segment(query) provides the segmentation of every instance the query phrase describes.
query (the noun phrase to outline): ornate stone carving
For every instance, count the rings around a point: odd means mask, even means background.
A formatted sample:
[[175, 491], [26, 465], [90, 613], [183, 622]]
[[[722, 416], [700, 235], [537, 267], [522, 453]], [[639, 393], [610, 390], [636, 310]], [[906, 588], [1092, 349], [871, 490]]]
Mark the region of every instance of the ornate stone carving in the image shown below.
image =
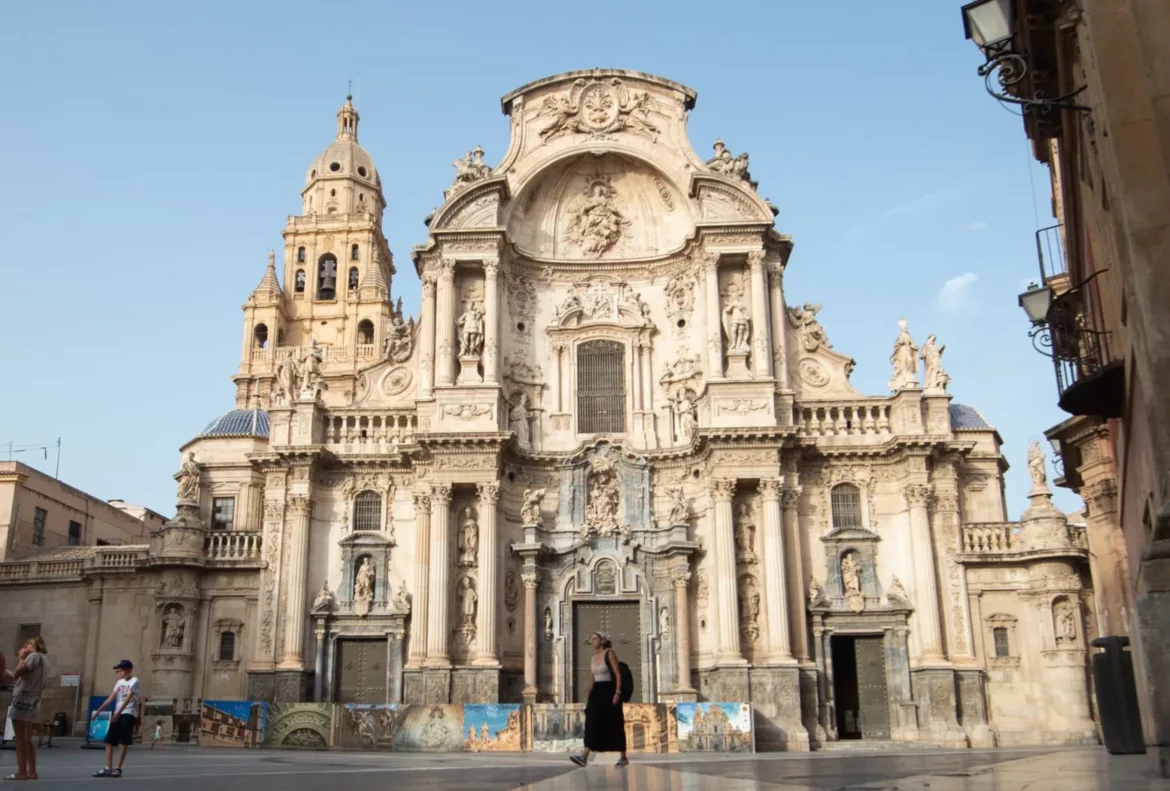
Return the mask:
[[493, 411], [491, 405], [485, 404], [448, 404], [443, 406], [443, 413], [448, 416], [457, 418], [462, 420], [469, 421], [485, 416], [490, 415]]
[[530, 407], [528, 394], [520, 390], [515, 396], [513, 401], [509, 402], [509, 426], [516, 434], [517, 443], [522, 447], [528, 447], [531, 443], [531, 422], [533, 413]]
[[460, 553], [457, 565], [463, 567], [477, 567], [478, 559], [479, 535], [478, 513], [474, 507], [469, 506], [463, 509], [459, 530], [458, 547]]
[[452, 490], [451, 485], [447, 483], [437, 483], [432, 486], [431, 492], [431, 496], [436, 503], [442, 506], [446, 505], [450, 502]]
[[544, 98], [537, 117], [547, 117], [551, 120], [538, 132], [541, 139], [545, 143], [565, 134], [576, 133], [598, 135], [627, 131], [644, 135], [655, 141], [659, 130], [650, 118], [650, 112], [658, 109], [656, 101], [646, 92], [628, 91], [621, 79], [614, 78], [606, 80], [581, 78], [576, 81], [568, 92]]
[[543, 383], [543, 374], [540, 364], [531, 365], [520, 358], [513, 359], [505, 355], [504, 362], [505, 377], [519, 384], [539, 385]]
[[930, 334], [921, 350], [920, 356], [924, 365], [924, 387], [927, 391], [944, 392], [950, 381], [950, 377], [942, 367], [942, 356], [946, 347], [936, 345], [936, 335]]
[[[509, 314], [514, 322], [531, 321], [535, 312], [536, 294], [535, 287], [531, 279], [522, 275], [513, 275], [508, 278], [507, 287]], [[530, 326], [526, 324], [523, 328], [517, 327], [520, 332], [525, 333], [530, 330]]]
[[589, 179], [585, 195], [571, 201], [567, 209], [568, 225], [564, 233], [564, 239], [577, 246], [585, 257], [597, 258], [617, 244], [630, 222], [619, 209], [616, 202], [616, 192], [608, 176], [596, 176]]
[[823, 365], [816, 358], [807, 357], [801, 359], [798, 364], [798, 368], [802, 381], [813, 387], [824, 387], [830, 382], [830, 376]]
[[405, 580], [401, 581], [394, 598], [394, 605], [396, 612], [403, 614], [409, 614], [411, 607], [411, 597], [406, 586]]
[[165, 649], [179, 650], [184, 647], [184, 640], [188, 623], [188, 618], [182, 606], [177, 604], [172, 604], [167, 606], [162, 617], [163, 628], [162, 633], [161, 647]]
[[767, 410], [768, 405], [766, 401], [759, 399], [717, 399], [717, 410], [719, 414], [736, 413], [742, 415], [747, 415], [754, 412]]
[[653, 182], [657, 193], [668, 211], [673, 211], [675, 206], [673, 196], [670, 189], [664, 181], [658, 177], [654, 177]]
[[483, 162], [484, 150], [479, 146], [472, 150], [468, 151], [462, 159], [456, 159], [452, 163], [456, 170], [455, 180], [448, 192], [448, 197], [479, 181], [486, 179], [490, 176], [491, 168]]
[[682, 354], [671, 363], [664, 364], [663, 373], [659, 381], [667, 390], [672, 385], [693, 380], [701, 377], [701, 361], [699, 355], [691, 355]]
[[397, 363], [403, 363], [410, 359], [414, 346], [415, 323], [413, 317], [408, 320], [404, 319], [402, 309], [402, 299], [399, 298], [391, 315], [386, 337], [383, 343], [383, 357]]
[[806, 303], [802, 306], [794, 306], [787, 308], [787, 315], [790, 326], [797, 330], [799, 343], [802, 350], [808, 353], [816, 352], [821, 347], [828, 349], [833, 348], [827, 337], [823, 327], [816, 318], [817, 313], [822, 309], [822, 304]]
[[375, 573], [368, 557], [362, 559], [362, 563], [356, 574], [353, 595], [354, 611], [357, 616], [364, 616], [368, 614], [374, 599]]
[[469, 576], [464, 576], [460, 582], [459, 589], [461, 624], [462, 628], [471, 627], [473, 636], [478, 604], [478, 597], [473, 579]]
[[1038, 440], [1033, 440], [1029, 449], [1027, 460], [1029, 473], [1032, 481], [1032, 493], [1048, 492], [1046, 464], [1045, 463], [1045, 455]]
[[471, 302], [457, 320], [456, 324], [459, 329], [458, 342], [460, 357], [477, 357], [482, 354], [484, 341], [484, 319], [478, 303]]
[[1056, 640], [1057, 644], [1075, 645], [1078, 637], [1077, 623], [1077, 611], [1072, 602], [1067, 599], [1061, 599], [1054, 608], [1054, 620]]
[[715, 479], [711, 481], [710, 488], [712, 495], [716, 501], [723, 500], [729, 500], [733, 497], [737, 483], [734, 479]]
[[604, 456], [594, 456], [589, 463], [587, 500], [584, 523], [581, 530], [583, 537], [595, 533], [605, 537], [623, 529], [620, 514], [620, 502], [621, 482], [619, 469], [613, 461]]
[[509, 612], [515, 611], [518, 605], [519, 597], [519, 586], [517, 575], [514, 570], [510, 569], [505, 573], [505, 584], [504, 601], [506, 610]]
[[824, 595], [823, 589], [819, 582], [814, 578], [810, 578], [808, 593], [808, 599], [810, 605], [817, 603]]
[[553, 621], [552, 611], [551, 608], [546, 606], [544, 610], [543, 619], [544, 630], [543, 631], [546, 642], [551, 642], [554, 636]]
[[666, 487], [666, 492], [671, 505], [667, 519], [668, 525], [683, 525], [688, 524], [690, 516], [690, 507], [688, 502], [685, 497], [683, 487], [681, 486], [670, 486]]
[[900, 332], [895, 342], [890, 361], [893, 367], [893, 375], [888, 384], [889, 389], [893, 392], [918, 386], [917, 374], [918, 364], [918, 349], [909, 333], [907, 320], [903, 318], [898, 321]]
[[537, 489], [533, 488], [526, 488], [524, 495], [524, 501], [521, 510], [521, 521], [524, 526], [541, 526], [542, 523], [540, 506], [546, 492], [544, 488]]
[[332, 610], [334, 599], [333, 595], [328, 588], [328, 582], [325, 581], [313, 602], [311, 609], [312, 613], [326, 613]]
[[744, 575], [740, 581], [739, 615], [741, 633], [744, 639], [749, 645], [758, 641], [760, 636], [759, 618], [761, 598], [755, 578], [750, 575]]
[[756, 562], [755, 548], [756, 538], [756, 525], [751, 504], [747, 502], [739, 502], [736, 508], [734, 524], [737, 562], [749, 564]]
[[849, 601], [850, 609], [856, 612], [861, 612], [864, 608], [864, 599], [861, 579], [862, 565], [856, 552], [850, 551], [843, 555], [840, 562], [840, 570], [842, 582], [842, 588], [845, 598]]
[[178, 484], [178, 490], [177, 497], [180, 502], [197, 503], [199, 499], [200, 474], [200, 466], [195, 462], [195, 453], [189, 452], [183, 461], [180, 470], [174, 477]]
[[689, 272], [681, 272], [670, 278], [665, 287], [665, 293], [667, 300], [667, 315], [672, 318], [682, 315], [689, 315], [694, 306], [695, 296], [695, 279]]
[[696, 395], [690, 388], [682, 387], [677, 390], [670, 404], [673, 426], [673, 433], [675, 441], [685, 444], [692, 442], [697, 432], [698, 426], [697, 408], [695, 404]]
[[728, 355], [749, 353], [750, 349], [751, 331], [751, 320], [747, 308], [742, 304], [740, 290], [736, 288], [729, 291], [727, 295], [727, 302], [722, 311], [722, 325], [727, 341], [726, 351]]
[[706, 163], [708, 170], [745, 181], [750, 181], [750, 175], [748, 171], [749, 161], [749, 156], [745, 151], [734, 158], [721, 139], [717, 138], [713, 146], [716, 155]]
[[895, 600], [902, 603], [909, 603], [909, 598], [905, 589], [898, 577], [894, 575], [887, 590], [887, 597], [890, 601]]
[[400, 366], [392, 369], [385, 374], [382, 379], [382, 389], [385, 394], [389, 396], [395, 396], [405, 392], [412, 382], [413, 376], [411, 369], [404, 366]]

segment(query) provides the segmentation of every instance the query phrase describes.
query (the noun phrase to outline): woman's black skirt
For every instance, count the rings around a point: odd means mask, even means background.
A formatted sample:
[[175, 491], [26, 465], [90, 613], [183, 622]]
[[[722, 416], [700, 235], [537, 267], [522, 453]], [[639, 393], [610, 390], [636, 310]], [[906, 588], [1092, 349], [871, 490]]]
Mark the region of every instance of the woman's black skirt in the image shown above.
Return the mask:
[[584, 746], [594, 752], [625, 752], [627, 748], [622, 703], [614, 705], [613, 700], [616, 688], [613, 681], [594, 681], [585, 709], [585, 727]]

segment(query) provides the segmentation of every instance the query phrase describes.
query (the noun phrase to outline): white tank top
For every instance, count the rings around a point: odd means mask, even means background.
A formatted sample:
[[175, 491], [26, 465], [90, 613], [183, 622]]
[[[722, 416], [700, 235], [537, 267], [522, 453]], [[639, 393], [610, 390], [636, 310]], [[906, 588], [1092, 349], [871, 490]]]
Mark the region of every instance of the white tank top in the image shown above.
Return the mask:
[[607, 660], [608, 651], [601, 656], [600, 664], [594, 661], [595, 657], [591, 660], [591, 670], [594, 682], [607, 682], [612, 680], [611, 672]]

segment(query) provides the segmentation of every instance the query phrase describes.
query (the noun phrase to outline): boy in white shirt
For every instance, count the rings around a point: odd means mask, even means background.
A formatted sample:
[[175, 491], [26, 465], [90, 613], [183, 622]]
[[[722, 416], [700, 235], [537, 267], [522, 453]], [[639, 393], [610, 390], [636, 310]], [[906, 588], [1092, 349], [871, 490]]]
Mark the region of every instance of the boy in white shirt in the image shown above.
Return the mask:
[[[94, 774], [95, 777], [122, 777], [122, 769], [129, 747], [133, 742], [140, 711], [140, 684], [138, 679], [133, 676], [133, 663], [123, 658], [114, 668], [119, 678], [110, 696], [94, 713], [94, 717], [113, 703], [114, 707], [105, 741], [105, 750], [106, 766]], [[117, 767], [113, 766], [114, 747], [121, 745], [121, 751]]]

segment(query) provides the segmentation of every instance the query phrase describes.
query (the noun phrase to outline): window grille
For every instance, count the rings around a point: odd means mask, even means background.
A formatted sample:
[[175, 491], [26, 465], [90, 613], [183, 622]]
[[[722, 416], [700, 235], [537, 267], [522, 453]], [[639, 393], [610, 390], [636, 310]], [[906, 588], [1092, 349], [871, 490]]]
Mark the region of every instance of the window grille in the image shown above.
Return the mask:
[[235, 498], [213, 498], [212, 521], [212, 530], [231, 530], [234, 523], [234, 510]]
[[995, 627], [993, 631], [995, 654], [997, 658], [1011, 657], [1008, 630], [1006, 627]]
[[360, 531], [376, 531], [381, 529], [382, 497], [376, 493], [367, 491], [359, 494], [354, 500], [354, 529]]
[[231, 661], [235, 659], [235, 633], [231, 631], [225, 631], [220, 635], [219, 656], [219, 661]]
[[36, 506], [34, 513], [32, 540], [32, 544], [36, 546], [42, 546], [44, 542], [45, 527], [47, 516], [46, 510]]
[[834, 528], [858, 528], [863, 527], [861, 512], [861, 505], [860, 490], [852, 484], [842, 484], [832, 488], [831, 499], [832, 523]]
[[581, 434], [620, 433], [625, 432], [624, 347], [620, 342], [598, 340], [581, 344], [577, 351], [578, 430]]

